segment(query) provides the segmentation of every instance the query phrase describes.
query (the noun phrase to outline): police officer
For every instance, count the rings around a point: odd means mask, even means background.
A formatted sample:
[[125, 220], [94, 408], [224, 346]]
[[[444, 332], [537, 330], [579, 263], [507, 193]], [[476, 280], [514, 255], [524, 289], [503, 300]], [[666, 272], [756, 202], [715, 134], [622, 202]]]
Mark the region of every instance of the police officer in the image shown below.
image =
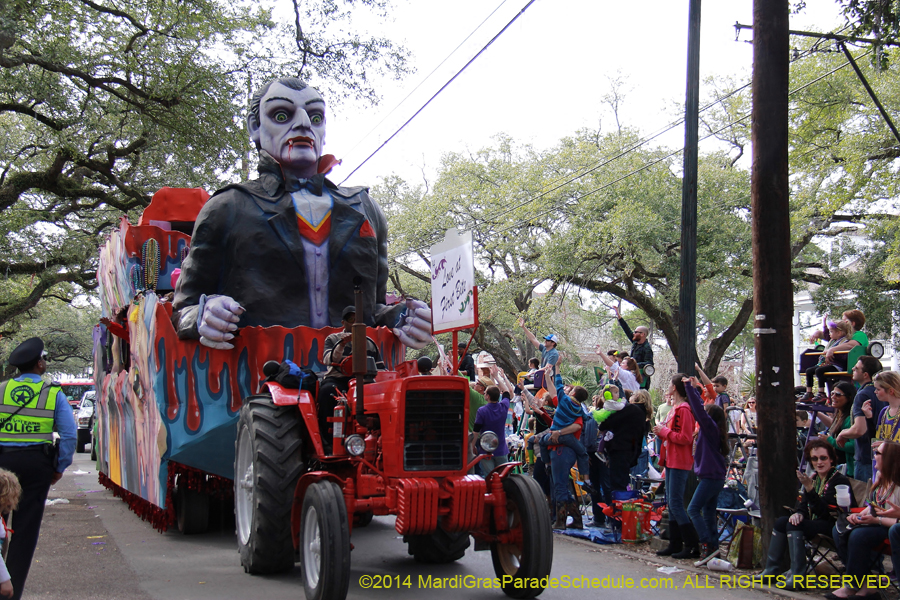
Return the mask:
[[[73, 412], [59, 384], [43, 382], [41, 377], [47, 370], [46, 355], [43, 341], [35, 336], [23, 342], [10, 353], [8, 362], [19, 369], [19, 376], [0, 383], [0, 466], [15, 473], [22, 487], [22, 493], [12, 526], [14, 530], [6, 563], [9, 571], [14, 589], [13, 599], [17, 600], [21, 597], [38, 539], [45, 503], [50, 486], [60, 480], [64, 471], [73, 461], [77, 432]], [[53, 443], [53, 429], [59, 432], [60, 442], [58, 452]]]

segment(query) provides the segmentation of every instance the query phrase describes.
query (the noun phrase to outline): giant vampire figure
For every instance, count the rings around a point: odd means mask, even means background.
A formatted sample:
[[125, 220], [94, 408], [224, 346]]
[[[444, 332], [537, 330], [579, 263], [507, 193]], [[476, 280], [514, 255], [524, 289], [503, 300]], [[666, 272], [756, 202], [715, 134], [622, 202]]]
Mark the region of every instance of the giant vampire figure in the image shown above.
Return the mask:
[[247, 121], [251, 138], [259, 152], [258, 179], [223, 187], [205, 204], [196, 221], [189, 251], [176, 287], [173, 319], [180, 338], [195, 339], [212, 348], [230, 349], [235, 330], [244, 326], [340, 326], [342, 308], [354, 303], [354, 280], [360, 281], [364, 299], [363, 319], [368, 326], [390, 326], [405, 345], [421, 348], [431, 339], [431, 312], [422, 301], [412, 300], [393, 306], [385, 306], [388, 275], [386, 218], [363, 187], [341, 188], [324, 178], [335, 162], [333, 155], [322, 156], [326, 124], [326, 105], [318, 91], [296, 78], [281, 78], [267, 83], [252, 96]]

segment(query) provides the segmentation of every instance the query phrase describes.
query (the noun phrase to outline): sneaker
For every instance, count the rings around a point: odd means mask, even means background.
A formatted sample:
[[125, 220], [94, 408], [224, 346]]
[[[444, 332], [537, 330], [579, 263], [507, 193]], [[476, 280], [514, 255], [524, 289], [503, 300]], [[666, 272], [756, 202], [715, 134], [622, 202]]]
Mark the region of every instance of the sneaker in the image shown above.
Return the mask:
[[585, 522], [584, 525], [587, 527], [603, 528], [607, 528], [607, 522], [605, 517], [601, 519], [595, 517], [590, 520]]
[[807, 392], [802, 396], [797, 399], [798, 404], [799, 403], [807, 403], [813, 400], [813, 395], [811, 392]]
[[703, 544], [701, 548], [701, 559], [695, 562], [694, 561], [694, 566], [702, 566], [706, 564], [711, 560], [716, 557], [720, 556], [721, 552], [718, 547], [713, 548], [709, 545]]
[[822, 404], [827, 403], [828, 399], [828, 395], [824, 392], [820, 391], [816, 395], [812, 400], [812, 403], [817, 404]]

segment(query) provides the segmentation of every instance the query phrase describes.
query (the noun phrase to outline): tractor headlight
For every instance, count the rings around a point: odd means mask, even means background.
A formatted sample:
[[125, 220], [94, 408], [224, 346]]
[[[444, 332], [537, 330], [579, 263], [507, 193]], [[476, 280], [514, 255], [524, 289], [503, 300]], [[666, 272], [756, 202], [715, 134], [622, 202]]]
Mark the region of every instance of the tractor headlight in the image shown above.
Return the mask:
[[353, 456], [361, 456], [365, 451], [366, 447], [364, 438], [357, 434], [353, 434], [344, 439], [344, 445], [347, 453]]
[[488, 453], [492, 453], [499, 447], [499, 438], [494, 432], [486, 431], [481, 436], [479, 442], [481, 449]]
[[652, 364], [648, 364], [644, 366], [643, 373], [648, 376], [652, 376], [655, 372], [655, 368]]

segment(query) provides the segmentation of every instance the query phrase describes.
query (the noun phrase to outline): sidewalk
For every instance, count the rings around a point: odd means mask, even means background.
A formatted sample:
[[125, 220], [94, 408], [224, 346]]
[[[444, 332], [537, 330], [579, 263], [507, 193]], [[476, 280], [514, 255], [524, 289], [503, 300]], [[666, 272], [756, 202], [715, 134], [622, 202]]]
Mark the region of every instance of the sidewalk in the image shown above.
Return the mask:
[[23, 600], [72, 600], [75, 596], [80, 600], [151, 600], [138, 586], [138, 578], [126, 561], [115, 541], [98, 517], [108, 507], [122, 502], [99, 485], [93, 465], [79, 460], [50, 491], [49, 499], [67, 499], [69, 503], [46, 506], [38, 545], [26, 585]]

